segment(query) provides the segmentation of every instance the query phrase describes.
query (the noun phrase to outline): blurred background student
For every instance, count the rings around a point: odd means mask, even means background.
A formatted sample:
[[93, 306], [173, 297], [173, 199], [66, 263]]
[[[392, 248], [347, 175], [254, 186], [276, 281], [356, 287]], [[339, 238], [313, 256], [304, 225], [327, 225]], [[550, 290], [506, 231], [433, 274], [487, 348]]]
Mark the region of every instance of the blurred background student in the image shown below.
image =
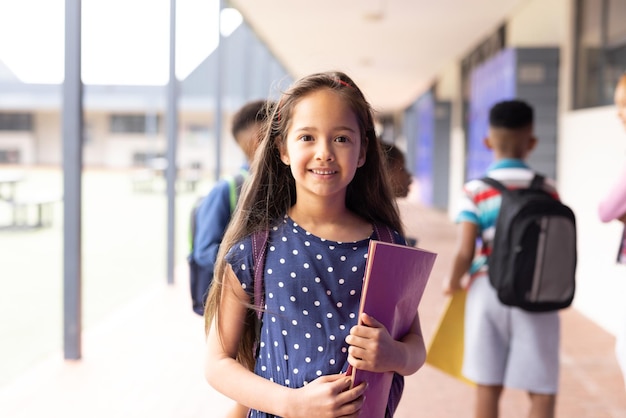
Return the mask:
[[386, 158], [394, 194], [396, 198], [403, 198], [408, 195], [412, 181], [412, 176], [406, 167], [406, 160], [403, 152], [398, 147], [393, 144], [381, 141], [381, 144], [385, 153]]
[[[406, 166], [406, 159], [404, 153], [394, 144], [383, 141], [380, 142], [386, 159], [389, 175], [392, 185], [394, 196], [396, 199], [401, 198], [405, 198], [408, 196], [413, 179], [411, 174]], [[413, 237], [406, 237], [407, 244], [411, 246], [417, 246], [417, 239]]]
[[190, 286], [193, 310], [199, 315], [204, 315], [204, 304], [213, 276], [214, 267], [218, 249], [227, 226], [235, 209], [241, 188], [248, 175], [250, 163], [259, 144], [268, 115], [272, 104], [264, 100], [257, 100], [246, 104], [238, 110], [233, 119], [231, 131], [234, 139], [244, 153], [246, 161], [237, 174], [220, 179], [206, 197], [197, 204], [192, 213], [191, 228], [191, 250], [188, 258], [190, 274]]

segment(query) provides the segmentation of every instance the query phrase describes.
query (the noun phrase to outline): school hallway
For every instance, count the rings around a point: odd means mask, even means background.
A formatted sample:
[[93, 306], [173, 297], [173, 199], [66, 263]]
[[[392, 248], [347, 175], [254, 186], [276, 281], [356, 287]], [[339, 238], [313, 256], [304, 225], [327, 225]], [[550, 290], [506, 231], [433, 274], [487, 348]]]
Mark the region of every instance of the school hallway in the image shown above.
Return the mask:
[[[191, 311], [186, 266], [182, 264], [177, 271], [176, 285], [159, 285], [109, 316], [105, 321], [85, 330], [83, 336], [82, 361], [64, 361], [60, 351], [0, 390], [0, 416], [13, 418], [40, 417], [110, 417], [164, 418], [221, 417], [230, 404], [228, 400], [214, 392], [203, 379], [203, 320]], [[562, 312], [561, 386], [557, 404], [557, 417], [564, 418], [626, 418], [626, 392], [614, 354], [614, 338], [573, 309]], [[419, 238], [419, 246], [439, 254], [420, 308], [423, 330], [427, 344], [445, 304], [441, 291], [441, 280], [448, 268], [455, 243], [455, 229], [445, 213], [423, 207], [409, 199], [400, 202], [408, 235]], [[396, 418], [426, 417], [431, 418], [470, 417], [473, 405], [473, 388], [426, 365], [416, 374], [406, 379], [405, 391]], [[502, 400], [501, 416], [505, 418], [526, 417], [528, 402], [524, 393], [505, 390]]]

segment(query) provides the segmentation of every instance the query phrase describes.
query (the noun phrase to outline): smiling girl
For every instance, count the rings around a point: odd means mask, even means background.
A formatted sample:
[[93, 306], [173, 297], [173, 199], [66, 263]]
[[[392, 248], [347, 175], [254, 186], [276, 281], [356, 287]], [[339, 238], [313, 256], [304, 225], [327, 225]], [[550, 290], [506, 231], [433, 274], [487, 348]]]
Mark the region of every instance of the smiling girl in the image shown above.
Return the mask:
[[[252, 173], [220, 248], [214, 282], [208, 297], [205, 314], [207, 333], [206, 378], [215, 389], [248, 408], [250, 417], [358, 417], [366, 390], [365, 383], [350, 389], [350, 378], [345, 373], [348, 365], [374, 372], [396, 371], [386, 415], [393, 416], [403, 388], [403, 376], [415, 373], [425, 361], [425, 349], [417, 312], [410, 330], [401, 340], [395, 340], [375, 318], [362, 314], [363, 325], [356, 325], [369, 240], [378, 238], [373, 225], [384, 225], [393, 230], [394, 242], [404, 244], [402, 227], [386, 172], [380, 144], [375, 135], [372, 111], [361, 91], [348, 76], [338, 71], [311, 75], [295, 83], [278, 102], [253, 162]], [[251, 235], [257, 231], [269, 231], [263, 278], [264, 304], [259, 332], [254, 320], [254, 266]]]

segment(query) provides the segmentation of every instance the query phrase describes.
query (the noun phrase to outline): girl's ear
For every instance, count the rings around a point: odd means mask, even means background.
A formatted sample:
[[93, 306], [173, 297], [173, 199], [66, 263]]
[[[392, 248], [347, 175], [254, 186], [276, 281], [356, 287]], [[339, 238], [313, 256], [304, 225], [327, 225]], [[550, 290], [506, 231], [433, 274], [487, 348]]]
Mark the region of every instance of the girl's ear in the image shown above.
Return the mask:
[[360, 153], [362, 154], [359, 158], [357, 165], [357, 167], [361, 167], [365, 164], [366, 158], [365, 159], [365, 154], [364, 152]]
[[289, 157], [286, 151], [286, 147], [283, 142], [281, 137], [276, 137], [274, 141], [274, 146], [278, 149], [280, 156], [281, 161], [286, 165], [289, 166], [290, 162]]
[[365, 143], [361, 146], [359, 154], [359, 158], [357, 163], [357, 167], [361, 167], [365, 164], [367, 151], [369, 143], [368, 139], [367, 141], [366, 139]]

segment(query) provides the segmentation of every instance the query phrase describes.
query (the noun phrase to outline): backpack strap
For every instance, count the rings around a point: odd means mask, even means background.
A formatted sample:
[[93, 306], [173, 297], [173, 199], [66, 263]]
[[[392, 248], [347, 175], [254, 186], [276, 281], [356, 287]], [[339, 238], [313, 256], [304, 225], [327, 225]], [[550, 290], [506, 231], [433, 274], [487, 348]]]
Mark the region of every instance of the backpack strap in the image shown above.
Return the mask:
[[542, 189], [542, 188], [544, 184], [545, 178], [543, 175], [539, 174], [536, 173], [532, 180], [530, 185], [529, 188], [534, 189]]
[[[485, 176], [479, 180], [485, 183], [498, 190], [505, 193], [508, 192], [508, 188], [507, 188], [500, 182], [490, 177]], [[529, 186], [530, 189], [541, 189], [545, 181], [545, 176], [541, 175], [536, 172]]]
[[191, 211], [188, 235], [189, 247], [189, 252], [191, 257], [193, 256], [194, 248], [194, 240], [196, 235], [197, 223], [197, 213], [200, 206], [204, 198], [205, 197], [199, 197], [196, 201]]
[[394, 242], [392, 230], [386, 225], [377, 222], [373, 224], [373, 226], [374, 230], [379, 240], [385, 242], [392, 243]]
[[236, 207], [238, 201], [242, 186], [249, 174], [246, 170], [242, 169], [238, 174], [233, 176], [229, 176], [227, 179], [229, 186], [229, 195], [230, 211], [232, 215]]
[[490, 177], [484, 176], [486, 177], [481, 178], [480, 180], [485, 183], [494, 188], [498, 190], [502, 193], [507, 193], [508, 189], [500, 182]]
[[254, 266], [254, 297], [253, 304], [257, 309], [257, 317], [260, 321], [262, 314], [262, 309], [264, 305], [263, 276], [264, 267], [267, 248], [267, 243], [269, 236], [269, 230], [261, 230], [253, 233], [251, 237], [252, 239], [252, 246]]

